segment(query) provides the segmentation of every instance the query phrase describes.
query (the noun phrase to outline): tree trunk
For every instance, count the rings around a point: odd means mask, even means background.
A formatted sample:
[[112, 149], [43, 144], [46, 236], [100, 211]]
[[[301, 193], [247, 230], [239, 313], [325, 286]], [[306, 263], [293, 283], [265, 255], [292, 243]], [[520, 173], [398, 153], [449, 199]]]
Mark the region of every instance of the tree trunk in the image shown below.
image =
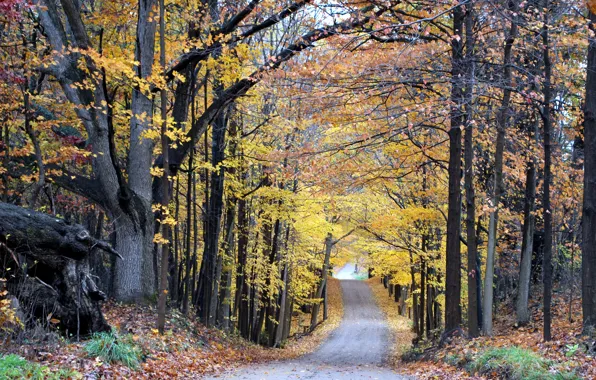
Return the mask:
[[210, 192], [208, 212], [206, 216], [206, 225], [207, 231], [205, 239], [204, 262], [203, 260], [204, 272], [202, 269], [203, 281], [203, 290], [201, 310], [202, 310], [202, 322], [207, 326], [214, 326], [219, 292], [218, 285], [219, 281], [218, 274], [218, 269], [219, 237], [221, 229], [221, 221], [223, 206], [224, 176], [224, 169], [220, 164], [224, 161], [225, 138], [227, 123], [226, 115], [221, 111], [213, 125], [212, 138], [212, 152], [211, 163], [214, 168], [220, 168], [212, 173], [210, 187]]
[[121, 256], [106, 243], [95, 238], [82, 226], [77, 224], [68, 224], [63, 220], [49, 215], [0, 202], [0, 254], [4, 272], [10, 267], [20, 269], [11, 271], [14, 276], [7, 276], [9, 291], [19, 299], [20, 303], [36, 317], [45, 319], [50, 312], [57, 321], [61, 331], [69, 334], [86, 335], [94, 332], [111, 330], [101, 313], [100, 302], [105, 299], [105, 294], [98, 289], [91, 277], [85, 261], [90, 254], [97, 255], [93, 248], [98, 248], [114, 255]]
[[459, 327], [461, 323], [461, 250], [460, 242], [461, 226], [461, 162], [463, 114], [462, 106], [464, 103], [462, 78], [464, 74], [463, 65], [462, 42], [464, 15], [463, 11], [459, 5], [453, 11], [453, 36], [451, 40], [452, 56], [451, 79], [452, 84], [451, 95], [452, 106], [450, 112], [449, 146], [448, 183], [449, 192], [446, 249], [445, 329], [448, 332]]
[[551, 82], [552, 68], [550, 56], [549, 27], [549, 0], [544, 0], [544, 8], [543, 27], [541, 32], [543, 45], [544, 79], [543, 85], [544, 103], [542, 114], [544, 125], [544, 169], [543, 194], [544, 242], [543, 270], [544, 272], [543, 280], [544, 284], [543, 310], [544, 318], [544, 341], [551, 341], [551, 310], [552, 288], [552, 233], [553, 229], [552, 222], [552, 215], [550, 197], [550, 184], [552, 180], [551, 168], [552, 154], [551, 138], [552, 122], [551, 112], [552, 88]]
[[474, 152], [473, 141], [474, 127], [472, 114], [473, 108], [472, 104], [475, 78], [474, 50], [475, 42], [475, 37], [473, 33], [474, 12], [472, 1], [466, 5], [465, 30], [466, 28], [466, 84], [465, 95], [466, 102], [465, 127], [464, 146], [465, 176], [466, 216], [467, 250], [467, 269], [468, 273], [467, 277], [468, 291], [468, 334], [472, 337], [476, 337], [479, 335], [477, 294], [477, 281], [479, 274], [476, 270], [477, 252], [476, 232], [475, 225], [476, 219], [474, 177]]
[[[589, 42], [586, 87], [584, 127], [584, 194], [582, 222], [583, 226], [582, 263], [582, 303], [584, 332], [593, 333], [596, 326], [596, 39], [591, 37]], [[590, 28], [593, 32], [596, 21], [596, 15], [590, 11]]]
[[[530, 322], [530, 314], [528, 306], [529, 299], [533, 246], [533, 238], [535, 226], [535, 217], [536, 179], [536, 161], [531, 152], [532, 157], [529, 159], [526, 174], [526, 180], [524, 206], [524, 219], [520, 266], [519, 282], [516, 306], [517, 320], [518, 325], [522, 326]], [[533, 131], [528, 134], [536, 134], [536, 126]]]
[[[332, 248], [334, 244], [333, 236], [330, 232], [325, 239], [325, 252], [324, 263], [322, 269], [321, 280], [319, 284], [314, 298], [317, 299], [321, 299], [323, 296], [323, 291], [326, 286], [327, 280], [327, 274], [329, 269], [329, 265]], [[314, 305], [313, 303], [312, 311], [310, 327], [310, 331], [313, 331], [317, 325], [318, 314], [320, 306], [320, 301], [317, 301]]]
[[509, 5], [512, 16], [511, 26], [505, 42], [503, 64], [503, 84], [505, 88], [503, 94], [502, 103], [497, 115], [497, 136], [495, 156], [493, 190], [492, 188], [491, 204], [492, 210], [490, 214], [489, 225], [487, 254], [485, 275], [483, 307], [483, 320], [482, 327], [484, 335], [492, 335], [492, 329], [493, 325], [492, 321], [494, 274], [496, 255], [500, 199], [503, 191], [503, 157], [506, 131], [509, 118], [509, 111], [512, 89], [512, 74], [511, 65], [513, 44], [517, 35], [517, 24], [516, 20], [517, 4], [517, 0], [510, 0]]

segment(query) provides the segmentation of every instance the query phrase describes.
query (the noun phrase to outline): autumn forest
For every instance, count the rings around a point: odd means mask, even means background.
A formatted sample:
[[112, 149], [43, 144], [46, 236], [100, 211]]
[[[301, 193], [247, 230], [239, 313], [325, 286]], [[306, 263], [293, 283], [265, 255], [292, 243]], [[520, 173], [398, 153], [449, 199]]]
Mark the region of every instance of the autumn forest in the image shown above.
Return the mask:
[[[261, 373], [230, 378], [287, 378], [267, 366], [268, 360], [297, 358], [299, 367], [311, 372], [318, 361], [343, 369], [345, 378], [370, 378], [359, 365], [379, 367], [378, 378], [440, 378], [589, 379], [596, 374], [596, 1], [546, 0], [116, 0], [0, 0], [0, 341], [0, 378], [203, 378], [258, 361]], [[355, 357], [346, 352], [351, 345], [364, 352]]]

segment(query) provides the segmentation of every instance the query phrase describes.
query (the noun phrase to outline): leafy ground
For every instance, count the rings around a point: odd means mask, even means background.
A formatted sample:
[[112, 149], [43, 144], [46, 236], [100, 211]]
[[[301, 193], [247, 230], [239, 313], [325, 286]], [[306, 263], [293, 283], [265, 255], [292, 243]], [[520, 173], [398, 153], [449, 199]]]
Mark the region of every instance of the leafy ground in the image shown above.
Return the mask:
[[[405, 362], [400, 357], [411, 347], [412, 335], [410, 321], [398, 315], [397, 306], [378, 279], [373, 279], [369, 282], [380, 306], [387, 315], [395, 335], [395, 345], [392, 356], [391, 365], [401, 373], [413, 375], [420, 379], [440, 379], [447, 378], [470, 379], [532, 379], [572, 379], [577, 378], [596, 379], [596, 359], [586, 351], [586, 337], [581, 337], [581, 313], [580, 304], [576, 301], [572, 308], [572, 322], [569, 321], [569, 313], [567, 301], [563, 295], [556, 296], [553, 303], [553, 340], [545, 343], [542, 338], [542, 313], [539, 295], [535, 295], [532, 305], [532, 323], [520, 329], [515, 326], [515, 313], [510, 304], [501, 304], [494, 320], [494, 334], [493, 338], [481, 337], [476, 339], [458, 338], [440, 349], [429, 344], [423, 345], [415, 352], [409, 351], [410, 356], [417, 356], [417, 360]], [[536, 367], [530, 373], [522, 372], [531, 367]]]
[[[50, 369], [53, 373], [66, 367], [79, 373], [71, 377], [144, 379], [153, 378], [199, 378], [208, 373], [218, 372], [230, 366], [279, 359], [289, 359], [313, 351], [340, 322], [343, 311], [341, 292], [339, 281], [330, 278], [328, 291], [329, 301], [329, 320], [309, 335], [291, 339], [285, 345], [284, 349], [268, 349], [247, 342], [237, 337], [215, 329], [208, 329], [199, 323], [176, 312], [169, 313], [166, 324], [166, 335], [160, 336], [155, 328], [156, 312], [155, 308], [135, 305], [121, 305], [109, 303], [104, 306], [105, 317], [120, 337], [141, 350], [141, 362], [138, 369], [132, 369], [120, 363], [111, 363], [104, 359], [89, 356], [85, 348], [86, 342], [70, 342], [64, 339], [57, 339], [54, 343], [13, 345], [2, 348], [3, 353], [14, 353]], [[294, 331], [300, 330], [300, 319], [306, 317], [298, 316], [294, 322]]]

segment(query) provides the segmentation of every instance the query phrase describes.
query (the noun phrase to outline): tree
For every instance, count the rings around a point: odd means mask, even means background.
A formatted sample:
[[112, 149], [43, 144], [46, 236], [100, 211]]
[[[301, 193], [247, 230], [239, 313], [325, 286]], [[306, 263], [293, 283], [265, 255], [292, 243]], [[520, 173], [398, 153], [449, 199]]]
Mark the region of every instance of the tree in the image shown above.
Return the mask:
[[[592, 33], [589, 38], [586, 89], [584, 112], [584, 179], [582, 225], [583, 236], [582, 253], [582, 303], [584, 332], [591, 333], [596, 327], [596, 278], [595, 274], [596, 268], [596, 40]], [[590, 7], [589, 11], [590, 29], [593, 33], [596, 19], [596, 4], [589, 2]]]
[[461, 223], [461, 165], [462, 135], [461, 128], [464, 124], [463, 119], [464, 112], [462, 108], [465, 102], [463, 90], [464, 86], [463, 80], [465, 72], [465, 65], [463, 53], [463, 43], [464, 11], [458, 6], [453, 9], [453, 36], [451, 40], [452, 65], [451, 70], [451, 98], [452, 104], [450, 114], [449, 139], [449, 205], [448, 209], [446, 255], [447, 264], [446, 269], [445, 302], [445, 331], [449, 332], [459, 327], [461, 323], [461, 247], [460, 243]]

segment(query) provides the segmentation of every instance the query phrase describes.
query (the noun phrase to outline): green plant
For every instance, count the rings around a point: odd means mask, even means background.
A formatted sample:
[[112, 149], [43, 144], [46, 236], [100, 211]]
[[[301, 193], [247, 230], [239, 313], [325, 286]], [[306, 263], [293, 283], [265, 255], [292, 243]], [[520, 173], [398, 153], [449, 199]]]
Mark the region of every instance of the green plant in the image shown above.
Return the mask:
[[0, 356], [0, 379], [21, 379], [46, 380], [74, 379], [78, 379], [82, 377], [81, 374], [75, 371], [62, 369], [56, 371], [44, 366], [30, 362], [17, 355], [11, 354], [9, 355]]
[[578, 344], [573, 345], [571, 344], [567, 344], [566, 347], [566, 351], [565, 356], [567, 357], [571, 357], [575, 355], [579, 350], [580, 349], [580, 345]]
[[119, 362], [131, 368], [136, 369], [140, 363], [142, 354], [141, 350], [134, 342], [130, 335], [120, 336], [110, 332], [95, 333], [92, 338], [85, 346], [85, 350], [90, 357], [98, 357], [109, 362]]
[[563, 371], [559, 371], [554, 368], [553, 363], [531, 351], [517, 347], [506, 347], [504, 348], [492, 348], [485, 351], [471, 363], [469, 368], [471, 372], [483, 374], [497, 374], [499, 378], [517, 380], [549, 380], [580, 379], [575, 374]]

